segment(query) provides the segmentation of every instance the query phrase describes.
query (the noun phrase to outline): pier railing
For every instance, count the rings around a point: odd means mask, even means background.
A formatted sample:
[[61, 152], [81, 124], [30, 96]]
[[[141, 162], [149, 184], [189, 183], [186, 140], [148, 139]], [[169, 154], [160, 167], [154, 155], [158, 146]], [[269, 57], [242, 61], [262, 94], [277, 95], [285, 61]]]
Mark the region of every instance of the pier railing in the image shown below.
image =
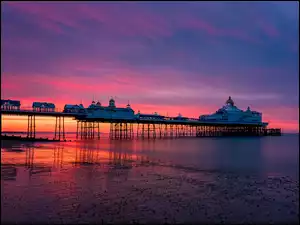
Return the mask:
[[42, 108], [41, 110], [37, 109], [33, 109], [32, 107], [28, 106], [22, 106], [24, 107], [20, 107], [20, 109], [15, 109], [5, 108], [1, 108], [1, 111], [19, 111], [34, 112], [63, 112], [63, 109], [61, 108], [47, 109], [49, 108]]
[[47, 115], [52, 116], [61, 115], [74, 116], [79, 115], [83, 115], [86, 113], [78, 112], [64, 112], [63, 109], [59, 108], [49, 109], [34, 109], [30, 107], [23, 107], [19, 109], [13, 109], [1, 108], [1, 114], [12, 114], [19, 115], [17, 114], [24, 115], [32, 114], [39, 115]]

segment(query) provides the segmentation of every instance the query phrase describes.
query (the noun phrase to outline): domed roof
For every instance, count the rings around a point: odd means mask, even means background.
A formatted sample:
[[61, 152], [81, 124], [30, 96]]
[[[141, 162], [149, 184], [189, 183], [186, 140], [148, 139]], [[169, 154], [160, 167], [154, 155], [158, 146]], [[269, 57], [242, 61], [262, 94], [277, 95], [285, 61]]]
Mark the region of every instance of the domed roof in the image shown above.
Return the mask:
[[128, 103], [126, 107], [128, 108], [132, 108], [131, 107], [129, 103], [129, 100]]
[[109, 107], [115, 107], [115, 101], [112, 97], [109, 101]]
[[95, 104], [95, 101], [93, 99], [92, 104]]
[[98, 100], [96, 104], [96, 105], [101, 106], [101, 104]]
[[228, 99], [226, 102], [226, 104], [229, 104], [233, 106], [234, 105], [234, 101], [230, 98], [232, 97], [230, 95]]

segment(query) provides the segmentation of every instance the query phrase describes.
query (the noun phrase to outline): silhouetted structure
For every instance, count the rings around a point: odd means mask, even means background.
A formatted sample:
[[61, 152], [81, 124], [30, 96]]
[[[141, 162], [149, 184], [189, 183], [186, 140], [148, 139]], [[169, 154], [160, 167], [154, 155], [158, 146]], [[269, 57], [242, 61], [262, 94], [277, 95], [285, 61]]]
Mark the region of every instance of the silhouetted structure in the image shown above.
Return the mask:
[[[35, 116], [49, 116], [56, 117], [54, 140], [65, 140], [64, 118], [69, 117], [74, 118], [77, 122], [77, 138], [84, 139], [100, 139], [100, 123], [110, 123], [110, 139], [117, 139], [149, 138], [175, 138], [187, 136], [201, 137], [224, 136], [252, 136], [281, 135], [281, 129], [267, 129], [268, 123], [262, 121], [262, 112], [251, 111], [249, 107], [244, 111], [236, 107], [234, 102], [230, 96], [224, 106], [211, 115], [201, 115], [199, 119], [184, 117], [180, 114], [175, 117], [162, 116], [155, 112], [154, 114], [143, 114], [138, 111], [137, 115], [128, 103], [125, 108], [117, 107], [113, 98], [110, 99], [108, 106], [102, 106], [100, 102], [93, 101], [88, 108], [84, 108], [82, 104], [78, 105], [65, 105], [63, 112], [59, 112], [55, 111], [55, 105], [51, 103], [41, 103], [33, 102], [33, 111], [21, 110], [17, 107], [20, 103], [15, 102], [13, 107], [9, 107], [1, 108], [1, 113], [11, 115], [28, 115], [28, 120], [27, 137], [31, 138], [35, 138]], [[136, 133], [134, 130], [134, 124], [136, 127]]]
[[16, 100], [11, 100], [7, 99], [9, 100], [1, 100], [1, 110], [20, 110], [20, 105], [21, 107], [20, 101]]
[[33, 111], [42, 112], [54, 112], [55, 110], [55, 104], [51, 103], [43, 102], [33, 102], [32, 106], [33, 110]]

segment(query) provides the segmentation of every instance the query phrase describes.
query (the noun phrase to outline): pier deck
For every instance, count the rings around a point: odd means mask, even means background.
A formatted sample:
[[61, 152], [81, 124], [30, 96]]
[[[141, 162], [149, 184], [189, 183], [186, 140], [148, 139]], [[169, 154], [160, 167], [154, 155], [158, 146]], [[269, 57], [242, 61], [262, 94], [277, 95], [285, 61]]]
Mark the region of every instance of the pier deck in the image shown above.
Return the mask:
[[189, 136], [196, 137], [208, 137], [231, 136], [276, 136], [281, 135], [281, 129], [269, 129], [266, 127], [267, 123], [247, 123], [220, 121], [215, 122], [209, 121], [203, 121], [193, 118], [187, 118], [184, 120], [178, 120], [172, 117], [164, 117], [164, 119], [152, 119], [136, 118], [132, 119], [114, 118], [86, 118], [86, 114], [82, 113], [67, 113], [59, 111], [45, 112], [30, 110], [1, 110], [1, 115], [7, 115], [28, 116], [27, 139], [25, 140], [36, 140], [35, 116], [51, 117], [55, 117], [56, 119], [54, 135], [53, 141], [57, 141], [66, 140], [65, 136], [64, 119], [65, 117], [72, 118], [77, 121], [77, 138], [84, 139], [100, 139], [100, 123], [110, 123], [110, 139], [117, 139], [149, 138], [182, 137]]

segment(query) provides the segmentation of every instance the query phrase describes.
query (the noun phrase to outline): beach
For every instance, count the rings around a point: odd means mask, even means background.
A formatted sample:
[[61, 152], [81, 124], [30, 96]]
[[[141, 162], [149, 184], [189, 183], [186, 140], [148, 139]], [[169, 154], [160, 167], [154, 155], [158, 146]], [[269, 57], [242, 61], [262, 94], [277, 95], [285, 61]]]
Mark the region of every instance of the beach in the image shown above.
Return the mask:
[[[223, 141], [210, 139], [195, 140], [192, 144], [199, 143], [195, 148], [190, 145], [185, 151], [186, 158], [173, 146], [187, 145], [188, 139], [183, 140], [138, 141], [112, 142], [108, 140], [87, 142], [61, 143], [37, 143], [29, 144], [5, 142], [1, 149], [2, 158], [1, 165], [1, 222], [16, 223], [93, 223], [97, 222], [110, 223], [214, 223], [295, 223], [299, 221], [299, 181], [296, 167], [293, 174], [292, 167], [298, 164], [298, 160], [284, 163], [274, 159], [277, 150], [273, 148], [273, 155], [268, 155], [267, 147], [270, 139], [253, 139], [241, 140], [247, 146], [262, 146], [257, 149], [247, 153], [241, 148], [240, 139], [231, 140], [227, 139]], [[214, 150], [213, 143], [220, 142], [219, 147], [232, 140], [246, 158], [241, 159], [242, 155], [222, 157], [226, 153], [230, 153], [232, 147]], [[275, 137], [271, 143], [279, 147], [278, 143], [290, 141], [290, 148], [294, 148], [290, 140], [296, 140], [298, 136], [290, 137]], [[293, 159], [292, 155], [286, 156], [291, 152], [298, 154], [294, 149], [281, 154], [281, 159]], [[199, 146], [204, 146], [213, 153], [214, 163], [209, 160], [213, 157]], [[251, 163], [234, 162], [241, 161], [256, 160]], [[198, 166], [192, 159], [197, 157]], [[223, 160], [217, 161], [221, 155]]]

